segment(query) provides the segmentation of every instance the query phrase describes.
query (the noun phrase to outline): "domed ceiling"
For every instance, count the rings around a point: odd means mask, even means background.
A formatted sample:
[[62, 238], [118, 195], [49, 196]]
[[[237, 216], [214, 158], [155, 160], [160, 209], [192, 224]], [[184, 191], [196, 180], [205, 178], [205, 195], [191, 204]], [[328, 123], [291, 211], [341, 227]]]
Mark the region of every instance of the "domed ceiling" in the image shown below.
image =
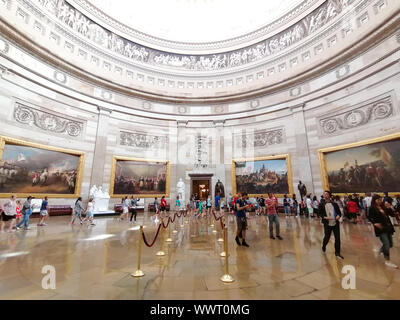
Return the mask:
[[241, 36], [260, 28], [284, 15], [302, 2], [304, 0], [281, 0], [277, 1], [257, 0], [248, 0], [244, 2], [236, 0], [131, 0], [87, 0], [93, 5], [114, 19], [138, 31], [152, 36], [170, 41], [189, 43], [205, 43], [221, 41]]

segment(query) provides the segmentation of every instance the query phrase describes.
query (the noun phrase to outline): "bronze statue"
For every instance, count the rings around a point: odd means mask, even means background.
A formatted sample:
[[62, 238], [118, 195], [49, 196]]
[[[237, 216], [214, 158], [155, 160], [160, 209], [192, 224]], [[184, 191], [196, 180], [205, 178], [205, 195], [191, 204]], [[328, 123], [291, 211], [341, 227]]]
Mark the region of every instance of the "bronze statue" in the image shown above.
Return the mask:
[[219, 194], [218, 193], [218, 192], [220, 193], [220, 197], [223, 198], [225, 197], [225, 193], [223, 184], [218, 178], [218, 181], [215, 186], [215, 195]]
[[298, 188], [300, 195], [301, 199], [307, 195], [307, 189], [305, 185], [300, 181], [299, 180]]

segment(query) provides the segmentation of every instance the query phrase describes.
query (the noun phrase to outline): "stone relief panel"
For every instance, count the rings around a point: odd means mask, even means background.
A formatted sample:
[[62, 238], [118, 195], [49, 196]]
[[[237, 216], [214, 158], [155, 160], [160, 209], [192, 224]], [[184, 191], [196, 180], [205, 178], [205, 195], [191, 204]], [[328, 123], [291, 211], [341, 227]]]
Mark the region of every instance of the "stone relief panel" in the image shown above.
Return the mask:
[[256, 61], [285, 49], [300, 41], [309, 35], [314, 33], [333, 19], [355, 0], [328, 0], [300, 21], [270, 38], [239, 50], [219, 54], [205, 55], [185, 55], [168, 53], [148, 48], [121, 37], [107, 30], [85, 16], [64, 0], [33, 0], [53, 14], [66, 25], [82, 35], [103, 47], [137, 62], [145, 63], [189, 70], [204, 71], [216, 70], [239, 66]]
[[332, 115], [323, 118], [319, 120], [320, 131], [322, 135], [329, 135], [336, 134], [349, 129], [364, 125], [370, 122], [385, 119], [393, 116], [394, 112], [392, 97], [388, 96], [379, 100], [363, 105], [362, 106], [339, 114]]
[[285, 129], [281, 128], [280, 129], [270, 130], [267, 129], [257, 130], [251, 133], [239, 135], [235, 137], [235, 143], [236, 147], [241, 148], [262, 148], [270, 145], [279, 144], [283, 144], [284, 130]]
[[206, 136], [207, 135], [198, 134], [195, 138], [195, 159], [194, 168], [207, 168], [209, 167], [210, 145], [210, 137]]
[[168, 136], [152, 135], [145, 133], [120, 131], [120, 144], [122, 145], [140, 148], [145, 149], [166, 149], [168, 144]]
[[20, 123], [31, 127], [35, 127], [50, 132], [68, 135], [70, 137], [81, 137], [83, 130], [83, 123], [75, 120], [71, 120], [63, 117], [39, 110], [33, 108], [16, 102], [16, 105], [14, 111], [13, 116], [16, 121]]

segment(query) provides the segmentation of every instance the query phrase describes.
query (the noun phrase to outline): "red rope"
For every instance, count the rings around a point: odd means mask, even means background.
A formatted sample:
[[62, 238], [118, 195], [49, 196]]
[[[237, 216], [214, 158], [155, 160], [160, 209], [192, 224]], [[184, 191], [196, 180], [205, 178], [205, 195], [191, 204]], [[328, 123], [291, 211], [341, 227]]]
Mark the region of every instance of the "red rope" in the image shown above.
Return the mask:
[[161, 224], [159, 224], [156, 234], [152, 242], [151, 243], [151, 244], [148, 243], [145, 236], [144, 232], [142, 232], [142, 237], [144, 242], [147, 247], [152, 247], [155, 243], [158, 236], [161, 228]]

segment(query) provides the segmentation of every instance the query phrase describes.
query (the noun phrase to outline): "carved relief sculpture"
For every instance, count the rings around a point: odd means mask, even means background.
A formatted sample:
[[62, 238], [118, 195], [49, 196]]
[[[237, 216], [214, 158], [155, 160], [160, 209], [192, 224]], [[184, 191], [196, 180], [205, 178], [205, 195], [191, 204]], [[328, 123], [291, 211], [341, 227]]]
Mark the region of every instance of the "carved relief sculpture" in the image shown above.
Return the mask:
[[33, 109], [33, 108], [17, 103], [13, 113], [14, 118], [17, 122], [31, 126], [34, 126], [43, 130], [57, 133], [66, 134], [72, 137], [77, 137], [81, 135], [83, 127], [83, 123], [67, 119], [45, 112]]
[[149, 135], [146, 133], [136, 133], [120, 131], [120, 144], [123, 145], [141, 148], [148, 149], [162, 149], [166, 148], [168, 141], [168, 136], [161, 136]]
[[321, 119], [320, 124], [321, 131], [324, 135], [328, 135], [336, 133], [345, 130], [364, 125], [371, 121], [381, 120], [389, 117], [393, 115], [393, 106], [391, 97], [387, 97], [380, 100], [374, 102], [352, 110], [340, 114]]
[[107, 30], [85, 16], [64, 0], [36, 0], [40, 5], [44, 7], [52, 13], [61, 21], [69, 27], [101, 46], [137, 62], [168, 66], [174, 68], [181, 68], [191, 70], [205, 71], [222, 69], [230, 67], [234, 67], [256, 61], [285, 49], [315, 32], [329, 22], [339, 14], [355, 0], [328, 0], [296, 24], [282, 31], [275, 36], [239, 50], [217, 54], [207, 55], [192, 55], [190, 56], [165, 52], [148, 48], [121, 37]]

